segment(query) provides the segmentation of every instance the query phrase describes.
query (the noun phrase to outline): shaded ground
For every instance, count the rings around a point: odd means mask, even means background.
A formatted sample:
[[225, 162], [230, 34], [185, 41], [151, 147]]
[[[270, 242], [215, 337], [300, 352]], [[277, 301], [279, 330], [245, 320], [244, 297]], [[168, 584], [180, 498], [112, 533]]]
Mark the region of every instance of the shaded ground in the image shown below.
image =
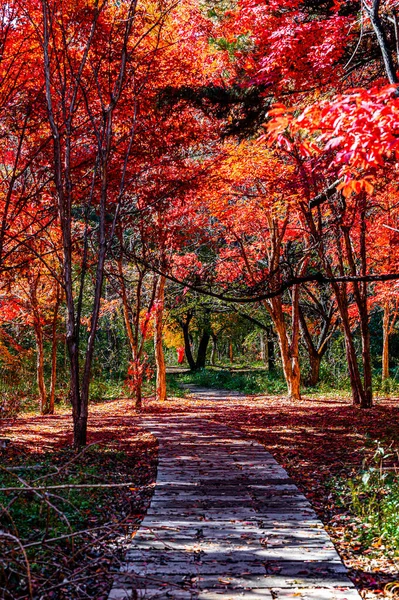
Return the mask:
[[[76, 453], [70, 449], [72, 423], [69, 415], [38, 417], [23, 417], [2, 424], [1, 436], [7, 436], [12, 440], [6, 450], [0, 450], [0, 487], [15, 487], [19, 489], [6, 492], [0, 490], [0, 599], [29, 598], [29, 582], [32, 589], [32, 598], [47, 600], [86, 599], [105, 600], [112, 583], [112, 569], [118, 568], [126, 547], [142, 519], [151, 498], [156, 471], [157, 443], [153, 436], [139, 427], [132, 401], [122, 400], [91, 407], [89, 446], [84, 452]], [[30, 569], [30, 576], [17, 538], [26, 551]], [[40, 490], [31, 492], [29, 486]], [[89, 487], [105, 485], [110, 487]]]

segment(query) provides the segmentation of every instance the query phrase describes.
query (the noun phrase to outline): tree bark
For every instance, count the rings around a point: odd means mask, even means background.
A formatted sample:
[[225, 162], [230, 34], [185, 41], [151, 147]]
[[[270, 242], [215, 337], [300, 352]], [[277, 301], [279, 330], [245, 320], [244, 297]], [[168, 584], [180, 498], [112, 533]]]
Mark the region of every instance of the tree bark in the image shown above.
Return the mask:
[[272, 331], [270, 326], [270, 331], [268, 331], [267, 345], [268, 355], [268, 370], [272, 372], [275, 371], [276, 366], [275, 349], [275, 345], [274, 341], [272, 337]]
[[205, 368], [206, 364], [206, 356], [207, 350], [211, 335], [208, 329], [205, 329], [202, 334], [198, 348], [197, 357], [195, 368], [198, 369]]
[[362, 346], [362, 355], [363, 377], [363, 393], [360, 404], [361, 408], [371, 408], [373, 403], [372, 384], [372, 367], [371, 362], [370, 339], [369, 318], [367, 302], [367, 297], [363, 297], [363, 293], [361, 302], [358, 306], [360, 315], [360, 323]]
[[74, 413], [73, 425], [74, 425], [73, 429], [74, 433], [74, 446], [77, 448], [81, 448], [87, 444], [87, 424], [88, 416], [86, 410], [86, 413], [82, 410], [80, 414]]
[[299, 358], [299, 333], [300, 329], [299, 322], [299, 297], [300, 289], [297, 285], [292, 288], [292, 323], [291, 327], [292, 331], [291, 335], [290, 352], [292, 367], [292, 376], [291, 391], [290, 396], [296, 400], [301, 400], [300, 390], [301, 376]]
[[61, 300], [61, 294], [60, 287], [57, 283], [57, 290], [56, 301], [54, 309], [52, 324], [51, 354], [51, 371], [50, 394], [48, 409], [48, 414], [54, 414], [55, 410], [55, 395], [56, 389], [57, 367], [57, 349], [58, 345], [57, 334], [57, 324], [59, 308]]
[[392, 53], [384, 27], [379, 13], [381, 2], [381, 0], [372, 0], [370, 9], [365, 2], [363, 4], [369, 17], [381, 51], [385, 69], [389, 82], [392, 84], [398, 83], [395, 67], [393, 62]]
[[122, 257], [120, 256], [117, 261], [120, 284], [120, 289], [122, 301], [122, 305], [125, 328], [126, 332], [129, 342], [131, 353], [133, 360], [136, 354], [136, 346], [132, 327], [129, 312], [129, 304], [127, 296], [124, 274], [123, 273], [123, 266]]
[[390, 374], [389, 371], [389, 331], [390, 311], [390, 307], [389, 302], [384, 303], [383, 324], [383, 341], [382, 364], [382, 380], [383, 382], [389, 379]]
[[309, 386], [314, 387], [319, 383], [320, 377], [320, 368], [322, 357], [318, 352], [310, 353], [309, 352], [310, 370]]
[[190, 338], [189, 333], [189, 325], [193, 316], [193, 315], [190, 311], [187, 315], [185, 320], [179, 322], [182, 328], [184, 340], [185, 348], [185, 354], [191, 371], [196, 371], [196, 363], [192, 354]]
[[301, 400], [300, 389], [300, 373], [298, 361], [293, 358], [290, 351], [290, 346], [287, 335], [285, 323], [276, 319], [275, 324], [280, 351], [284, 375], [287, 386], [288, 396], [294, 400]]
[[292, 299], [292, 334], [290, 343], [281, 297], [274, 298], [264, 304], [268, 311], [272, 319], [277, 335], [285, 380], [287, 385], [288, 395], [292, 400], [301, 400], [300, 387], [301, 377], [299, 361], [299, 317], [298, 313], [299, 291], [298, 285], [294, 287]]
[[213, 333], [211, 333], [212, 341], [211, 361], [211, 365], [214, 366], [215, 366], [216, 362], [217, 344], [217, 336]]
[[265, 365], [267, 370], [270, 370], [269, 353], [269, 342], [264, 332], [261, 332], [260, 335], [261, 357], [262, 361]]
[[359, 369], [356, 352], [353, 339], [348, 311], [348, 304], [346, 288], [347, 284], [341, 284], [333, 283], [332, 286], [335, 293], [340, 314], [344, 336], [346, 356], [348, 364], [353, 404], [357, 406], [361, 405], [364, 394], [363, 386]]
[[164, 276], [161, 276], [158, 285], [156, 301], [154, 337], [154, 344], [156, 367], [156, 400], [161, 402], [166, 400], [166, 371], [163, 347], [163, 314], [164, 304], [165, 286], [166, 280]]
[[319, 314], [323, 317], [324, 323], [320, 334], [317, 341], [312, 336], [309, 330], [306, 319], [301, 306], [299, 306], [299, 320], [303, 339], [308, 352], [310, 369], [310, 375], [307, 383], [312, 387], [316, 386], [318, 384], [320, 377], [320, 367], [322, 359], [328, 348], [328, 343], [335, 329], [335, 324], [332, 325], [332, 318], [334, 311], [332, 304], [326, 312], [321, 304], [319, 304]]
[[135, 387], [135, 406], [136, 410], [140, 411], [142, 408], [142, 386], [141, 381], [138, 381]]
[[42, 415], [47, 414], [48, 410], [47, 399], [47, 394], [44, 373], [44, 344], [43, 333], [42, 316], [37, 297], [37, 288], [39, 281], [39, 276], [30, 281], [30, 286], [29, 293], [33, 316], [33, 322], [36, 346], [36, 372], [39, 395], [40, 412]]
[[37, 380], [39, 392], [40, 402], [40, 411], [42, 415], [47, 414], [48, 412], [47, 399], [47, 395], [44, 374], [44, 351], [43, 336], [42, 325], [38, 321], [35, 325], [35, 332], [37, 355]]

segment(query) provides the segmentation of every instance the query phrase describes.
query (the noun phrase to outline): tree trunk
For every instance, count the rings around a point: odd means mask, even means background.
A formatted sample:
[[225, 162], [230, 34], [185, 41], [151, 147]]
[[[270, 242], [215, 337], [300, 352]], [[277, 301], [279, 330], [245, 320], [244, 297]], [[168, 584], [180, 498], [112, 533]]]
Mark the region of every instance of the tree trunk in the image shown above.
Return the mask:
[[299, 359], [299, 338], [298, 334], [299, 328], [299, 320], [297, 307], [298, 301], [298, 286], [296, 286], [293, 292], [292, 339], [290, 344], [281, 298], [276, 297], [264, 305], [268, 310], [273, 322], [277, 335], [281, 356], [284, 375], [287, 386], [288, 394], [289, 398], [293, 400], [301, 400], [300, 387], [301, 377]]
[[135, 398], [136, 398], [135, 402], [135, 406], [136, 410], [140, 411], [142, 408], [142, 388], [141, 381], [137, 383], [137, 385], [135, 387]]
[[392, 54], [386, 31], [385, 29], [379, 13], [381, 2], [373, 0], [370, 7], [367, 6], [365, 2], [363, 4], [367, 14], [369, 17], [376, 37], [379, 45], [383, 60], [385, 69], [388, 79], [391, 84], [394, 84], [398, 82], [395, 66], [393, 60]]
[[390, 311], [389, 302], [384, 303], [383, 324], [383, 341], [382, 364], [382, 380], [383, 382], [389, 379], [390, 374], [389, 371], [389, 329]]
[[338, 284], [333, 284], [333, 286], [336, 296], [341, 318], [345, 342], [345, 347], [351, 386], [353, 405], [360, 406], [362, 402], [362, 398], [364, 394], [362, 381], [357, 360], [356, 352], [351, 331], [348, 313], [348, 305], [346, 295], [346, 291], [342, 292]]
[[229, 341], [229, 348], [228, 346], [229, 354], [229, 359], [232, 364], [233, 360], [233, 345], [231, 341]]
[[267, 370], [270, 370], [269, 351], [269, 342], [264, 332], [261, 332], [260, 335], [261, 357], [262, 361], [265, 365]]
[[154, 339], [154, 344], [156, 367], [156, 400], [161, 402], [166, 400], [166, 370], [162, 339], [163, 327], [163, 313], [164, 303], [165, 277], [161, 276], [159, 281], [157, 293], [155, 316]]
[[87, 421], [88, 420], [87, 411], [85, 414], [84, 412], [79, 416], [74, 415], [73, 423], [74, 421], [74, 447], [77, 449], [87, 445]]
[[309, 353], [310, 369], [311, 369], [309, 381], [309, 386], [314, 387], [319, 383], [320, 375], [320, 368], [322, 357], [323, 356], [316, 351], [316, 352]]
[[289, 398], [295, 400], [301, 400], [300, 389], [300, 372], [299, 363], [297, 359], [292, 358], [285, 328], [280, 326], [282, 325], [275, 323], [281, 356], [284, 375], [286, 381]]
[[85, 418], [85, 412], [81, 402], [80, 393], [79, 370], [79, 351], [77, 347], [76, 339], [74, 335], [68, 335], [68, 328], [67, 330], [67, 343], [69, 359], [69, 398], [72, 405], [72, 412], [74, 428], [74, 437], [73, 446], [77, 449], [86, 444], [87, 433], [86, 429], [87, 423], [87, 412]]
[[[363, 380], [364, 382], [364, 392], [361, 403], [361, 408], [371, 408], [373, 403], [372, 382], [372, 369], [370, 345], [370, 339], [369, 316], [367, 299], [368, 293], [368, 287], [366, 281], [358, 283], [354, 283], [355, 296], [360, 314], [360, 319], [362, 346]], [[360, 255], [361, 257], [361, 273], [364, 277], [367, 272], [367, 246], [366, 242], [367, 234], [367, 222], [366, 218], [367, 204], [366, 194], [362, 194], [361, 209]]]
[[191, 347], [189, 332], [189, 324], [191, 320], [192, 316], [188, 315], [185, 321], [180, 323], [183, 332], [185, 347], [185, 354], [191, 371], [194, 371], [196, 368], [196, 364], [192, 354]]
[[364, 387], [363, 388], [364, 392], [361, 399], [361, 408], [371, 408], [373, 403], [372, 390], [372, 367], [371, 363], [370, 340], [369, 319], [368, 315], [367, 300], [362, 303], [362, 305], [359, 309], [361, 318], [360, 320], [361, 324], [362, 354], [363, 374]]
[[42, 415], [47, 414], [48, 412], [47, 399], [47, 395], [45, 382], [44, 375], [44, 355], [43, 334], [42, 327], [39, 322], [35, 324], [36, 349], [37, 351], [37, 380], [39, 392], [40, 404], [40, 411]]
[[212, 340], [211, 360], [211, 365], [214, 366], [215, 366], [216, 362], [217, 344], [217, 336], [213, 333], [211, 334]]
[[291, 327], [292, 331], [291, 336], [290, 348], [289, 346], [292, 368], [292, 372], [291, 391], [290, 396], [292, 399], [301, 400], [300, 389], [301, 376], [299, 358], [299, 332], [300, 328], [299, 321], [299, 297], [300, 289], [298, 285], [295, 285], [292, 289], [292, 298], [291, 302], [292, 306], [292, 323]]
[[198, 369], [205, 368], [206, 364], [206, 356], [207, 350], [211, 335], [208, 329], [204, 329], [198, 348], [197, 357], [195, 368]]
[[55, 410], [55, 396], [56, 388], [57, 366], [57, 324], [59, 308], [61, 299], [60, 287], [57, 283], [57, 290], [56, 303], [54, 309], [52, 325], [51, 357], [51, 372], [50, 395], [48, 410], [48, 414], [54, 414]]
[[136, 345], [135, 341], [129, 313], [129, 304], [127, 296], [125, 281], [123, 270], [122, 257], [117, 260], [120, 283], [120, 289], [122, 301], [123, 314], [126, 333], [128, 338], [132, 356], [134, 361], [136, 351]]
[[272, 340], [269, 334], [267, 343], [268, 355], [268, 370], [272, 372], [275, 370], [275, 365], [276, 367], [275, 360], [275, 345], [273, 339]]
[[292, 360], [292, 374], [291, 379], [289, 383], [289, 397], [294, 400], [301, 400], [300, 385], [301, 379], [299, 361], [297, 357]]
[[55, 410], [55, 396], [56, 388], [57, 366], [57, 349], [56, 326], [53, 321], [52, 341], [51, 350], [51, 373], [50, 392], [50, 396], [48, 410], [48, 414], [54, 414]]

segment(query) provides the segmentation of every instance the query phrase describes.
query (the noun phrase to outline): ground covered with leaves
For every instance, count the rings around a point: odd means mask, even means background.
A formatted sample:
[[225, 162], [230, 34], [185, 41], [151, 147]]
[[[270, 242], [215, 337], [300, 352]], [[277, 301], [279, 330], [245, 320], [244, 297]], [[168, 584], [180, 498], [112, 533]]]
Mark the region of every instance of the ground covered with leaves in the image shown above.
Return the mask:
[[362, 596], [368, 599], [399, 596], [399, 467], [397, 451], [399, 447], [399, 412], [398, 399], [378, 400], [372, 409], [362, 410], [352, 407], [348, 399], [316, 396], [306, 397], [300, 402], [293, 402], [281, 397], [230, 397], [225, 397], [211, 402], [194, 400], [187, 397], [173, 400], [159, 406], [151, 400], [147, 404], [147, 410], [157, 412], [193, 412], [228, 425], [261, 442], [287, 470], [298, 486], [306, 495], [323, 521]]
[[[143, 516], [152, 494], [156, 471], [157, 443], [153, 436], [139, 428], [132, 400], [121, 400], [91, 406], [89, 448], [77, 454], [67, 448], [71, 441], [71, 420], [67, 414], [50, 417], [23, 417], [3, 423], [2, 436], [10, 437], [11, 443], [1, 456], [0, 488], [13, 487], [17, 489], [0, 492], [1, 531], [0, 576], [2, 598], [29, 598], [28, 563], [33, 598], [75, 599], [88, 598], [105, 599], [112, 582], [112, 575]], [[175, 398], [158, 405], [151, 397], [144, 402], [144, 412], [149, 413], [193, 414], [221, 422], [261, 442], [285, 468], [311, 501], [323, 521], [361, 594], [367, 600], [399, 596], [399, 408], [397, 400], [378, 400], [375, 407], [366, 411], [353, 408], [347, 399], [319, 396], [305, 397], [302, 402], [293, 403], [282, 397], [230, 396], [225, 392], [211, 401], [197, 401], [194, 396]], [[87, 487], [108, 484], [109, 488]]]
[[66, 414], [42, 417], [21, 417], [13, 421], [3, 422], [2, 436], [10, 438], [9, 445], [1, 450], [0, 487], [0, 597], [7, 600], [31, 598], [48, 600], [87, 599], [105, 600], [112, 584], [112, 571], [117, 569], [125, 550], [141, 521], [151, 498], [156, 474], [157, 443], [154, 437], [139, 427], [132, 400], [121, 400], [93, 406], [91, 410], [89, 444], [82, 452], [71, 451], [71, 418]]

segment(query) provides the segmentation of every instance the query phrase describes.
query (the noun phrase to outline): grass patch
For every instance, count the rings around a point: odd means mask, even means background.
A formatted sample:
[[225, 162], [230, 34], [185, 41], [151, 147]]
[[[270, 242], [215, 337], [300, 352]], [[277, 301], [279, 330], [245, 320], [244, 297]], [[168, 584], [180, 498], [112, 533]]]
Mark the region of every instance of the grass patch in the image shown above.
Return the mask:
[[190, 383], [205, 387], [239, 391], [249, 395], [271, 395], [284, 393], [286, 390], [285, 382], [276, 375], [264, 370], [255, 371], [250, 370], [239, 372], [234, 372], [226, 370], [207, 369], [203, 369], [198, 371], [169, 376], [170, 381], [174, 381], [173, 385], [178, 385], [179, 383]]

